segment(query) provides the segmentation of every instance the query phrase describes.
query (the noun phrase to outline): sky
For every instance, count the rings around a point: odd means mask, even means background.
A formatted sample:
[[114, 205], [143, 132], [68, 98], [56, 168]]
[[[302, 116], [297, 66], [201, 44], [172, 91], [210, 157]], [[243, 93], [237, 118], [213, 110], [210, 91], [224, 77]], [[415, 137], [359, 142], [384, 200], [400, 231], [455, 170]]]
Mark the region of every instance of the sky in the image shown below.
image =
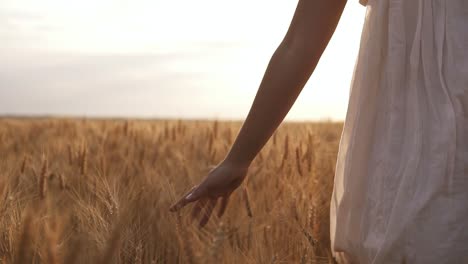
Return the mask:
[[[212, 119], [243, 119], [247, 114], [271, 56], [285, 35], [297, 4], [297, 0], [239, 0], [235, 1], [213, 0], [131, 0], [87, 0], [75, 1], [53, 0], [1, 0], [0, 8], [0, 115], [42, 115], [96, 117]], [[337, 29], [318, 66], [287, 117], [286, 120], [343, 120], [346, 114], [351, 80], [366, 10], [356, 1], [349, 0]]]

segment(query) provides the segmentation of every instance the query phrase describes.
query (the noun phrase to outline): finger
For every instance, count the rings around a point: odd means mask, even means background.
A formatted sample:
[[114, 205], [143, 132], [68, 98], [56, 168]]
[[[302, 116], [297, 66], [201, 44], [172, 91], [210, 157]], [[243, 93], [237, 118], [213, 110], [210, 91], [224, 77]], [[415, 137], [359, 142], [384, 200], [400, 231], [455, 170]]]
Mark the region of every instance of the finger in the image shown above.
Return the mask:
[[212, 213], [217, 201], [217, 199], [213, 199], [209, 200], [205, 208], [203, 217], [202, 218], [200, 222], [200, 227], [204, 227], [207, 223]]
[[198, 189], [198, 186], [194, 186], [193, 188], [184, 195], [183, 194], [182, 198], [170, 207], [170, 211], [175, 212], [173, 211], [177, 211], [183, 207], [187, 204], [196, 200], [197, 199], [193, 199], [194, 197], [193, 193]]
[[170, 211], [175, 212], [173, 211], [177, 211], [181, 208], [187, 204], [186, 197], [197, 187], [195, 186], [186, 194], [182, 196], [179, 200], [170, 207]]
[[198, 201], [193, 208], [192, 211], [191, 215], [192, 219], [194, 219], [198, 216], [200, 212], [206, 205], [208, 201], [208, 199], [202, 199]]
[[221, 198], [221, 205], [218, 212], [218, 217], [222, 217], [222, 216], [225, 212], [227, 205], [228, 204], [230, 195], [226, 195]]

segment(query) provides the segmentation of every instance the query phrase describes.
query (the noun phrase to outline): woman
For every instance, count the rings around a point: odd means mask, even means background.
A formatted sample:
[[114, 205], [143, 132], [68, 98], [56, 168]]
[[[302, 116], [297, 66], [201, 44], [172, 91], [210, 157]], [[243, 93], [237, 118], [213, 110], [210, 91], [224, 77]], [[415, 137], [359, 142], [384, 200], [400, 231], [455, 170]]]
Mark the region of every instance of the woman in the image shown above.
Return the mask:
[[[330, 213], [331, 221], [330, 227], [332, 251], [338, 263], [468, 263], [468, 0], [368, 0], [367, 10], [359, 54], [351, 87], [348, 109], [340, 141]], [[191, 202], [196, 202], [192, 212], [195, 218], [204, 207], [206, 213], [201, 218], [201, 226], [207, 223], [219, 197], [221, 202], [218, 214], [223, 214], [231, 194], [242, 182], [252, 161], [285, 117], [316, 66], [336, 27], [345, 5], [346, 0], [300, 0], [289, 30], [271, 59], [251, 109], [235, 142], [224, 160], [198, 185], [181, 198], [171, 209], [177, 210]]]

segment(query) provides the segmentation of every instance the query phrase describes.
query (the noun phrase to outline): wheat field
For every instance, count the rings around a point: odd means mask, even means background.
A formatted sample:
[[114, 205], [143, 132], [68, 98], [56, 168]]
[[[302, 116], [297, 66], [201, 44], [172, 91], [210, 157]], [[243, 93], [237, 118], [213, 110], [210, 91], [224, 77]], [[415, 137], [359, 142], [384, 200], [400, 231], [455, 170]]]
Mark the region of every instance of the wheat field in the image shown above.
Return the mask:
[[241, 126], [240, 122], [162, 120], [105, 120], [48, 118], [38, 119], [5, 118], [0, 118], [0, 263], [242, 263], [333, 263], [329, 247], [329, 200], [331, 195], [339, 140], [343, 123], [283, 123], [254, 161], [244, 182], [232, 197], [226, 213], [222, 218], [212, 217], [205, 228], [200, 229], [196, 222], [190, 221], [190, 206], [177, 213], [168, 212], [169, 206], [178, 198], [207, 174], [210, 169], [224, 158]]

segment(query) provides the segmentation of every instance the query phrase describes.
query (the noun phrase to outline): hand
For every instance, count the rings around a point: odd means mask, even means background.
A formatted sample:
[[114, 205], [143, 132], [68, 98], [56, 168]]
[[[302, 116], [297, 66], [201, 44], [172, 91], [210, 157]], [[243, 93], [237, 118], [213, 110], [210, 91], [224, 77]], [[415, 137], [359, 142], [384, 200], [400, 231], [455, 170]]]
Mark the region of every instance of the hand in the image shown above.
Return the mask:
[[221, 205], [218, 212], [218, 217], [221, 217], [225, 211], [231, 194], [244, 180], [247, 174], [248, 166], [242, 166], [225, 161], [224, 161], [210, 171], [203, 181], [198, 185], [194, 187], [177, 202], [171, 206], [170, 211], [177, 211], [186, 205], [192, 202], [196, 202], [192, 210], [192, 219], [195, 219], [200, 213], [200, 211], [205, 211], [200, 221], [200, 227], [204, 227], [208, 221], [214, 209], [219, 198], [221, 198]]

